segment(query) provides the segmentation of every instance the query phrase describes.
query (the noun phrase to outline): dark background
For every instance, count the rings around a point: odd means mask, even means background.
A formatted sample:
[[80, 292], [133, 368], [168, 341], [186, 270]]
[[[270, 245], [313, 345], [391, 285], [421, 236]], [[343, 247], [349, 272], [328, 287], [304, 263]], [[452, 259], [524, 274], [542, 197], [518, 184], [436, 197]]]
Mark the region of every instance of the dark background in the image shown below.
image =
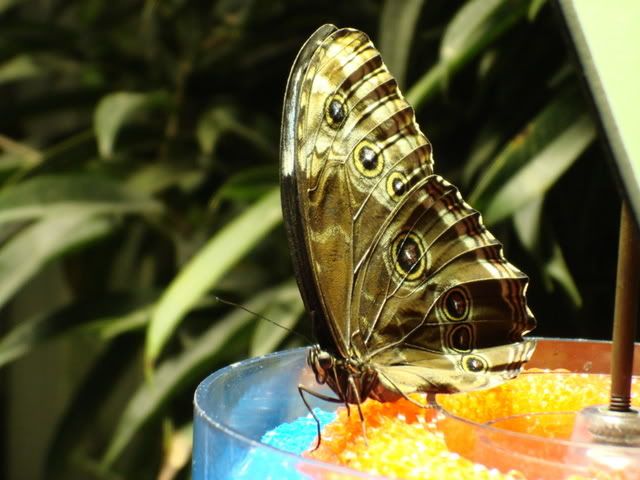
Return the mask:
[[[222, 251], [234, 252], [234, 241], [223, 242], [222, 231], [277, 187], [279, 127], [285, 83], [295, 55], [307, 36], [325, 22], [367, 31], [416, 107], [418, 121], [434, 146], [437, 172], [459, 186], [465, 198], [477, 198], [473, 205], [484, 213], [495, 196], [583, 116], [591, 116], [588, 99], [552, 6], [543, 1], [471, 1], [430, 0], [426, 2], [251, 0], [133, 2], [124, 0], [20, 1], [0, 1], [0, 344], [2, 429], [1, 478], [158, 478], [188, 478], [189, 466], [173, 471], [164, 464], [168, 450], [189, 447], [192, 390], [207, 373], [243, 357], [299, 344], [296, 339], [249, 316], [240, 327], [224, 334], [236, 309], [216, 302], [213, 294], [247, 305], [266, 316], [308, 333], [309, 326], [291, 280], [292, 271], [282, 225], [251, 237], [251, 246], [227, 267], [215, 260], [186, 288], [206, 292], [190, 304], [152, 364], [143, 356], [149, 321], [176, 276], [213, 241], [220, 240]], [[620, 201], [600, 139], [592, 133], [584, 147], [559, 149], [548, 171], [563, 163], [570, 167], [504, 219], [486, 222], [505, 246], [508, 258], [531, 276], [529, 302], [539, 322], [535, 335], [610, 339]], [[514, 226], [513, 215], [536, 204], [543, 212], [537, 220], [524, 221], [531, 233], [527, 242]], [[446, 71], [422, 93], [413, 88], [436, 68]], [[157, 393], [145, 378], [145, 366], [165, 388]], [[101, 465], [106, 452], [120, 442], [122, 450]], [[71, 229], [63, 230], [67, 219], [78, 219]], [[401, 12], [413, 8], [420, 14], [402, 17]], [[187, 447], [175, 446], [176, 439], [187, 439]], [[529, 175], [529, 185], [544, 181]], [[413, 32], [405, 41], [398, 31]]]

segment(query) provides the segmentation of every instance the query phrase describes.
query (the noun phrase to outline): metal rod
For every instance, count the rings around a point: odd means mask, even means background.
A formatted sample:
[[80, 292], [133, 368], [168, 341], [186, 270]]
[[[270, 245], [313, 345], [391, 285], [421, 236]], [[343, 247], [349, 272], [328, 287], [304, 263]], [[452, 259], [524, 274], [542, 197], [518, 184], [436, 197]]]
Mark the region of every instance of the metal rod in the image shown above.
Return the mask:
[[621, 212], [619, 244], [613, 334], [613, 347], [611, 369], [611, 389], [609, 410], [619, 412], [629, 412], [634, 349], [634, 344], [637, 320], [640, 289], [640, 241], [637, 228], [634, 222], [634, 218], [627, 202], [623, 201]]

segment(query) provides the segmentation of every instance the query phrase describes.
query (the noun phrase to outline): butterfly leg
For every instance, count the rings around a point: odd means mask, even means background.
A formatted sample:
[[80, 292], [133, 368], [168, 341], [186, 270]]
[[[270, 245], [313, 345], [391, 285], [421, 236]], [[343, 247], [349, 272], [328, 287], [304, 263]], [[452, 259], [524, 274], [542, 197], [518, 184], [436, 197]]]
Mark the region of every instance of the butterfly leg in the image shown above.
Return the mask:
[[[361, 404], [362, 402], [360, 396], [359, 390], [354, 379], [352, 375], [348, 375], [348, 382], [349, 388], [351, 388], [354, 393], [356, 400], [356, 404], [359, 416], [361, 423], [362, 432], [365, 445], [369, 446], [368, 445], [366, 433], [365, 421], [364, 416], [361, 409]], [[344, 404], [348, 406], [347, 402]]]
[[318, 449], [321, 443], [321, 426], [320, 422], [307, 400], [304, 395], [305, 392], [315, 397], [328, 402], [337, 403], [342, 403], [344, 402], [340, 399], [328, 396], [315, 391], [311, 390], [304, 386], [299, 384], [298, 389], [299, 394], [302, 400], [309, 412], [315, 420], [317, 429], [317, 442], [315, 446], [312, 451], [314, 451]]
[[[350, 417], [351, 411], [348, 402], [344, 399], [348, 398], [347, 394], [344, 392], [343, 388], [342, 383], [339, 378], [337, 370], [335, 367], [330, 369], [330, 374], [333, 378], [333, 385], [332, 387], [338, 395], [338, 397], [345, 406], [347, 412], [347, 416]], [[347, 384], [347, 389], [349, 388]]]
[[436, 402], [436, 393], [427, 393], [427, 402], [423, 403], [418, 402], [407, 395], [386, 375], [380, 372], [380, 375], [384, 376], [385, 380], [394, 387], [396, 393], [401, 397], [413, 404], [421, 408], [433, 408], [440, 409]]

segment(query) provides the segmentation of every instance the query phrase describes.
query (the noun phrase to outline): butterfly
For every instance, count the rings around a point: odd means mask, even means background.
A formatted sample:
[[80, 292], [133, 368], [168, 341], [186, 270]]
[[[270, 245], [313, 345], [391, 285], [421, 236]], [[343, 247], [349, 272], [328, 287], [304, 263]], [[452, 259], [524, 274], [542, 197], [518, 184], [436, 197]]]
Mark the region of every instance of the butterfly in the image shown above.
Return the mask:
[[337, 398], [298, 387], [303, 400], [309, 408], [304, 393], [358, 407], [366, 398], [389, 402], [416, 392], [445, 393], [492, 387], [517, 375], [534, 350], [536, 342], [522, 337], [536, 326], [526, 300], [528, 277], [504, 258], [502, 246], [482, 223], [481, 215], [463, 200], [457, 188], [434, 172], [432, 147], [416, 122], [414, 111], [403, 97], [396, 82], [365, 32], [325, 24], [308, 39], [294, 60], [285, 95], [281, 139], [281, 193], [284, 219], [298, 286], [319, 343], [310, 349], [307, 360], [318, 383], [330, 386]]

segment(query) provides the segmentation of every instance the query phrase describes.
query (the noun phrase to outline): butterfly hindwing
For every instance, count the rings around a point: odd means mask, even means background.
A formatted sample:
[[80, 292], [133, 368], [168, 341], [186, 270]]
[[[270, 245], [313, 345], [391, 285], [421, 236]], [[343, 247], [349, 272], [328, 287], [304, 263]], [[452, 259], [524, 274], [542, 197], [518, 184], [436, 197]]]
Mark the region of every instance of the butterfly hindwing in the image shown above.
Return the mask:
[[[428, 176], [403, 198], [398, 207], [381, 228], [370, 254], [355, 273], [356, 290], [374, 294], [362, 296], [351, 315], [359, 319], [359, 333], [353, 341], [380, 370], [387, 366], [420, 368], [425, 380], [413, 385], [412, 391], [454, 391], [471, 389], [500, 382], [515, 375], [532, 352], [531, 345], [523, 343], [522, 336], [536, 325], [525, 301], [527, 277], [504, 258], [501, 245], [482, 224], [480, 214], [463, 201], [456, 188], [437, 175]], [[467, 363], [471, 357], [476, 360], [477, 368], [469, 370]]]

